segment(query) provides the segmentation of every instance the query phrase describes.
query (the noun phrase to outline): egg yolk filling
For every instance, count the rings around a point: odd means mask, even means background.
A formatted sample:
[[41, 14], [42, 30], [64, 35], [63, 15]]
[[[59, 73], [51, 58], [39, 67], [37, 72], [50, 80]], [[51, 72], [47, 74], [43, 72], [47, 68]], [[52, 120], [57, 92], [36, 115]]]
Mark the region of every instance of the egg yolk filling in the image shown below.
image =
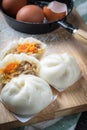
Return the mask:
[[34, 44], [30, 44], [27, 43], [23, 44], [22, 45], [20, 44], [18, 45], [17, 50], [18, 53], [22, 52], [29, 53], [27, 52], [33, 53], [37, 53], [38, 51], [38, 47]]
[[22, 44], [18, 43], [17, 47], [15, 48], [13, 48], [6, 53], [6, 55], [11, 53], [16, 54], [14, 53], [18, 54], [22, 53], [31, 54], [37, 54], [35, 53], [39, 54], [43, 52], [43, 49], [42, 49], [40, 44], [38, 43], [32, 43], [26, 42]]
[[30, 63], [26, 61], [24, 61], [20, 63], [16, 62], [14, 62], [7, 64], [5, 68], [0, 69], [0, 72], [2, 76], [2, 78], [1, 82], [5, 84], [12, 79], [12, 78], [17, 76], [21, 74], [30, 74], [37, 75], [37, 67], [35, 63]]
[[14, 62], [9, 64], [3, 69], [3, 73], [7, 74], [6, 73], [8, 74], [13, 73], [18, 66], [18, 63], [16, 62]]

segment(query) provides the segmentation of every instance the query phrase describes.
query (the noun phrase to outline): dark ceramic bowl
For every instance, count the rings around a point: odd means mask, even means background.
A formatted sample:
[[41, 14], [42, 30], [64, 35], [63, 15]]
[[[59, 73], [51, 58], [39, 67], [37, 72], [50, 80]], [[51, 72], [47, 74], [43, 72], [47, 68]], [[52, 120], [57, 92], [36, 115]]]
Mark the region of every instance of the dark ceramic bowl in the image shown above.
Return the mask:
[[[68, 28], [67, 31], [68, 29], [71, 33], [73, 31], [73, 27], [69, 27], [69, 25], [66, 25], [65, 27], [64, 22], [65, 20], [66, 22], [66, 17], [69, 15], [72, 10], [73, 6], [73, 1], [71, 0], [56, 0], [59, 2], [65, 3], [67, 6], [68, 11], [67, 16], [62, 19], [60, 20], [62, 21], [58, 21], [43, 23], [36, 23], [22, 22], [18, 21], [14, 18], [9, 16], [3, 11], [2, 6], [1, 9], [2, 13], [5, 19], [9, 26], [10, 26], [14, 29], [21, 32], [31, 34], [42, 34], [47, 33], [53, 31], [57, 29], [62, 25], [62, 26], [64, 25], [64, 28]], [[44, 7], [42, 6], [48, 5], [49, 1], [50, 2], [54, 0], [29, 0], [28, 4], [33, 4], [38, 5], [42, 8]]]

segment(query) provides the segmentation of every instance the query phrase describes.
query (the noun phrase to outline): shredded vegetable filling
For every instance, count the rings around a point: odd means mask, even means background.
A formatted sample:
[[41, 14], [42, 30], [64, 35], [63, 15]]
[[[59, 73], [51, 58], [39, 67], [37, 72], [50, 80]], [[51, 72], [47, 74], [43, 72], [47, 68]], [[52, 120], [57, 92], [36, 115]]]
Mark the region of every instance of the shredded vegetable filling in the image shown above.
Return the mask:
[[33, 54], [38, 53], [39, 54], [43, 52], [43, 49], [41, 49], [41, 45], [38, 43], [29, 43], [27, 42], [23, 44], [18, 43], [18, 46], [15, 48], [13, 48], [6, 53], [6, 55], [11, 53], [16, 54], [22, 53]]
[[13, 79], [12, 78], [21, 74], [30, 74], [37, 75], [37, 67], [35, 63], [30, 63], [26, 61], [24, 61], [20, 63], [16, 62], [13, 62], [7, 65], [5, 68], [1, 69], [0, 68], [0, 73], [2, 73], [2, 78], [1, 82], [4, 83], [6, 83], [11, 80], [9, 79]]
[[38, 52], [38, 48], [37, 48], [36, 44], [33, 43], [33, 44], [26, 43], [24, 44], [21, 45], [21, 44], [18, 45], [17, 50], [18, 53], [23, 52], [28, 52], [37, 53]]

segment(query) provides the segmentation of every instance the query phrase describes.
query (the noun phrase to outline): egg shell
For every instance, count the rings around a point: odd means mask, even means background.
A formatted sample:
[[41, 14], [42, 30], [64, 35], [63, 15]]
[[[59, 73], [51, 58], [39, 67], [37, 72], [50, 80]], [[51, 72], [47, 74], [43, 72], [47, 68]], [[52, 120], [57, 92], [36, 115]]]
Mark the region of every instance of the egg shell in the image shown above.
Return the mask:
[[27, 0], [2, 0], [2, 7], [5, 12], [10, 16], [16, 16], [17, 13], [19, 9], [26, 5], [27, 5]]
[[43, 22], [44, 18], [44, 16], [42, 8], [38, 7], [40, 6], [34, 5], [27, 5], [25, 6], [19, 10], [16, 16], [16, 20], [21, 21], [28, 22], [39, 23]]
[[65, 17], [66, 15], [66, 10], [65, 12], [57, 13], [54, 12], [50, 9], [46, 7], [48, 6], [44, 6], [43, 11], [44, 15], [48, 21], [54, 21], [59, 20]]

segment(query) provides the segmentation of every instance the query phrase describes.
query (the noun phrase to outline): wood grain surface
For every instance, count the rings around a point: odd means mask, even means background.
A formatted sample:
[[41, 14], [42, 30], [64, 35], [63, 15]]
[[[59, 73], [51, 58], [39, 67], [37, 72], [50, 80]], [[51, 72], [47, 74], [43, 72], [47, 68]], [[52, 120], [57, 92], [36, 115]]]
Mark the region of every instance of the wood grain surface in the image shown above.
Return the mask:
[[[38, 114], [32, 119], [28, 122], [24, 123], [22, 123], [15, 119], [13, 115], [4, 107], [2, 103], [0, 103], [0, 130], [1, 130], [18, 127], [21, 126], [23, 126], [35, 123], [40, 122], [47, 120], [53, 119], [58, 117], [76, 113], [80, 112], [87, 111], [87, 57], [87, 45], [82, 42], [78, 42], [74, 37], [65, 30], [62, 28], [60, 28], [55, 31], [50, 33], [48, 38], [47, 39], [46, 43], [48, 46], [45, 55], [51, 54], [54, 53], [65, 53], [65, 52], [73, 56], [76, 60], [81, 70], [82, 74], [82, 76], [79, 81], [72, 86], [68, 88], [68, 89], [61, 93], [57, 92], [54, 88], [53, 91], [56, 96], [57, 96], [56, 100], [45, 109]], [[85, 29], [83, 30], [87, 31], [87, 27], [82, 20], [74, 8], [68, 19], [68, 21], [72, 23], [74, 25], [80, 28], [81, 29]], [[57, 38], [57, 39], [51, 41], [50, 38], [54, 37], [56, 34]], [[45, 34], [46, 35], [42, 35], [39, 37], [44, 37], [47, 35]], [[4, 34], [3, 33], [2, 37], [3, 40]]]

